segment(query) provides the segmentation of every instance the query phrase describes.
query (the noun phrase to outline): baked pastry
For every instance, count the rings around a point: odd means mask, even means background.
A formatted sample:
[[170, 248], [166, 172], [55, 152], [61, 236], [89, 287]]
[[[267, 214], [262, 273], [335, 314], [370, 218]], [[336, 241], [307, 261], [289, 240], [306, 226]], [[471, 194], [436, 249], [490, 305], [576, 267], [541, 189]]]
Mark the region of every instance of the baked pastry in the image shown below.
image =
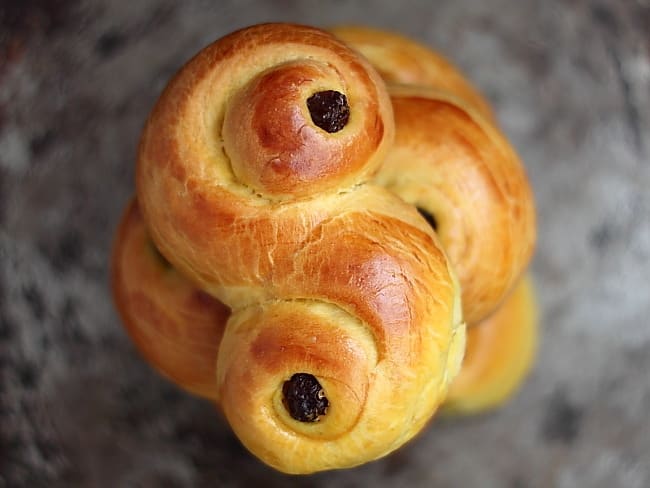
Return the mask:
[[469, 325], [476, 324], [490, 315], [511, 291], [529, 264], [535, 241], [535, 216], [532, 194], [523, 166], [507, 141], [498, 131], [475, 111], [447, 93], [420, 87], [392, 86], [390, 90], [396, 121], [396, 140], [376, 177], [376, 181], [419, 209], [433, 224], [444, 248], [459, 278], [462, 291], [463, 313]]
[[[137, 201], [133, 200], [127, 207], [121, 220], [114, 247], [112, 263], [113, 289], [116, 304], [130, 336], [148, 362], [163, 375], [187, 391], [219, 403], [216, 387], [216, 360], [230, 313], [227, 307], [194, 285], [176, 270], [158, 251], [148, 235]], [[457, 373], [464, 348], [464, 331], [461, 327], [455, 334], [448, 357], [447, 375], [451, 378]], [[345, 354], [354, 345], [343, 335], [338, 335], [338, 353]], [[288, 341], [280, 345], [280, 350], [295, 346], [295, 341]], [[291, 468], [277, 468], [289, 472], [303, 472], [293, 464]], [[310, 451], [298, 449], [295, 455], [298, 460]], [[312, 460], [310, 466], [319, 465], [322, 459]], [[287, 442], [279, 444], [278, 449], [287, 449]], [[330, 463], [328, 468], [342, 467]], [[413, 425], [414, 432], [422, 426]], [[311, 380], [301, 375], [303, 382]], [[395, 399], [389, 399], [386, 403], [390, 405]], [[279, 409], [285, 406], [273, 405]], [[282, 384], [284, 390], [288, 382]], [[443, 392], [433, 392], [437, 396]], [[293, 422], [285, 417], [284, 421]]]
[[396, 120], [396, 140], [375, 180], [418, 208], [436, 230], [461, 283], [464, 315], [469, 327], [467, 356], [458, 379], [450, 394], [449, 409], [457, 413], [474, 413], [506, 401], [522, 382], [532, 362], [537, 326], [532, 287], [527, 279], [513, 292], [529, 264], [533, 252], [536, 234], [533, 196], [522, 164], [507, 140], [494, 125], [492, 111], [485, 100], [454, 66], [429, 48], [399, 35], [370, 28], [350, 26], [332, 29], [333, 33], [369, 59], [388, 83]]
[[152, 366], [170, 380], [192, 393], [216, 401], [215, 372], [217, 355], [230, 310], [222, 303], [198, 288], [176, 270], [157, 250], [149, 236], [136, 201], [132, 200], [127, 206], [118, 229], [113, 250], [112, 267], [112, 285], [114, 298], [126, 328], [139, 350]]
[[453, 95], [472, 107], [488, 120], [494, 121], [493, 112], [488, 102], [463, 74], [449, 61], [441, 55], [423, 44], [399, 34], [374, 28], [350, 25], [331, 28], [330, 31], [367, 58], [388, 84], [393, 85], [427, 86]]
[[[415, 435], [433, 415], [460, 366], [465, 340], [457, 280], [431, 228], [412, 206], [370, 180], [393, 142], [394, 124], [391, 105], [382, 80], [366, 61], [328, 33], [302, 25], [268, 24], [240, 30], [209, 45], [182, 68], [163, 92], [144, 127], [137, 164], [137, 199], [142, 218], [153, 243], [183, 281], [177, 286], [157, 275], [141, 283], [141, 273], [126, 270], [137, 257], [127, 242], [131, 231], [135, 248], [145, 246], [134, 208], [127, 211], [114, 254], [114, 285], [117, 304], [133, 337], [151, 363], [183, 387], [217, 401], [241, 442], [268, 465], [293, 474], [353, 466], [388, 454]], [[231, 312], [223, 327], [223, 309], [211, 302], [202, 318], [189, 315], [185, 331], [178, 321], [186, 304], [181, 296], [195, 296], [199, 289], [226, 305]], [[202, 340], [212, 342], [195, 358], [184, 357]], [[178, 349], [150, 344], [159, 339], [179, 344]], [[210, 389], [209, 366], [214, 351], [214, 390]], [[137, 301], [158, 304], [139, 314]], [[150, 322], [173, 317], [165, 327]], [[164, 303], [181, 308], [174, 314]], [[152, 271], [144, 264], [142, 274]]]
[[461, 371], [452, 384], [444, 405], [444, 411], [451, 414], [462, 415], [476, 414], [500, 406], [515, 393], [531, 369], [538, 343], [538, 314], [532, 278], [526, 275], [496, 312], [479, 324], [468, 328], [466, 348]]
[[396, 138], [375, 181], [419, 208], [435, 228], [461, 283], [464, 317], [469, 325], [478, 323], [494, 311], [520, 278], [530, 262], [536, 237], [535, 213], [533, 195], [522, 163], [505, 137], [490, 121], [491, 111], [488, 104], [462, 74], [441, 56], [416, 42], [398, 35], [374, 29], [350, 26], [332, 29], [333, 33], [369, 59], [387, 81], [396, 119]]

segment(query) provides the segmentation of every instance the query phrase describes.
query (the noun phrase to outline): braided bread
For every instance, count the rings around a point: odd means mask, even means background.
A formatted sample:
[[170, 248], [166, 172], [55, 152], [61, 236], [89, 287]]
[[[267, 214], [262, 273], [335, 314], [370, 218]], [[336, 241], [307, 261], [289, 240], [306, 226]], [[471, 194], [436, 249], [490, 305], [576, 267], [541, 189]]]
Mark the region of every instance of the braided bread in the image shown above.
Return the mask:
[[[151, 275], [156, 286], [125, 270], [140, 258], [124, 242], [133, 231], [141, 249], [145, 234], [133, 206], [124, 218], [113, 261], [116, 300], [130, 332], [155, 367], [186, 388], [216, 401], [244, 445], [268, 464], [288, 473], [304, 473], [356, 465], [389, 453], [415, 435], [433, 415], [459, 368], [464, 348], [464, 325], [461, 318], [459, 284], [431, 228], [412, 206], [370, 180], [393, 142], [394, 124], [390, 101], [380, 78], [368, 63], [328, 33], [304, 26], [267, 24], [238, 31], [208, 46], [182, 68], [161, 95], [142, 133], [137, 166], [137, 196], [140, 213], [155, 246], [173, 267], [177, 283]], [[153, 326], [156, 317], [180, 317], [188, 307], [182, 296], [195, 296], [198, 289], [218, 299], [231, 311], [224, 325], [224, 308], [211, 302], [196, 324], [190, 314], [184, 331], [179, 320]], [[203, 339], [211, 344], [194, 358], [185, 357]], [[178, 345], [168, 347], [148, 344], [159, 338]], [[149, 304], [144, 314], [137, 301]], [[211, 383], [209, 364], [215, 365]]]

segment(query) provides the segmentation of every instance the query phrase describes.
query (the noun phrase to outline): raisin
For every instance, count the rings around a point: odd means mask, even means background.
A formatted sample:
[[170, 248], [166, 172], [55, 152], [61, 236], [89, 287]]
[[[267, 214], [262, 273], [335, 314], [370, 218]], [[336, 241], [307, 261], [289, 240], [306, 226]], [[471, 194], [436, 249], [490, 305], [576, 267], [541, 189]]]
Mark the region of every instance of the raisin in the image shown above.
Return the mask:
[[313, 375], [305, 373], [296, 373], [288, 380], [284, 382], [282, 391], [283, 393], [283, 402], [292, 418], [302, 422], [314, 422], [318, 421], [321, 415], [325, 415], [329, 406], [329, 402], [322, 387], [318, 381]]
[[149, 246], [152, 253], [161, 266], [167, 269], [171, 269], [172, 265], [159, 250], [156, 246], [152, 240], [149, 240]]
[[318, 92], [307, 99], [307, 106], [314, 124], [329, 133], [334, 133], [343, 129], [348, 122], [350, 113], [350, 109], [345, 95], [337, 91], [330, 90]]
[[422, 209], [424, 208], [417, 207], [418, 212], [421, 214], [430, 225], [433, 229], [435, 231], [437, 231], [438, 224], [437, 223], [435, 216], [426, 210]]

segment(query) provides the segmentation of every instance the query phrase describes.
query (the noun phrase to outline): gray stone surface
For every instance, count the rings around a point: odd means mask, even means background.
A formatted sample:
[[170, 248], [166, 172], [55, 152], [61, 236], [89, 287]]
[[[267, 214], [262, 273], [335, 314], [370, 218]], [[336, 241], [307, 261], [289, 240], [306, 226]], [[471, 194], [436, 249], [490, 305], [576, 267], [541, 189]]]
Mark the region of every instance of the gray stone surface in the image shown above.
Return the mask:
[[[477, 487], [650, 487], [650, 184], [650, 5], [647, 0], [549, 1], [324, 2], [311, 1], [145, 1], [2, 0], [0, 12], [0, 486], [168, 487], [173, 486], [398, 486]], [[495, 104], [502, 125], [526, 162], [538, 200], [540, 237], [534, 267], [543, 312], [543, 337], [535, 369], [522, 392], [503, 409], [473, 419], [437, 421], [415, 441], [386, 459], [352, 470], [294, 479], [277, 474], [247, 455], [210, 405], [184, 394], [157, 376], [140, 358], [121, 327], [110, 299], [107, 270], [113, 232], [124, 204], [133, 191], [134, 154], [141, 124], [166, 81], [182, 62], [208, 42], [238, 27], [266, 20], [288, 20], [314, 24], [364, 23], [398, 30], [435, 46], [459, 64]]]

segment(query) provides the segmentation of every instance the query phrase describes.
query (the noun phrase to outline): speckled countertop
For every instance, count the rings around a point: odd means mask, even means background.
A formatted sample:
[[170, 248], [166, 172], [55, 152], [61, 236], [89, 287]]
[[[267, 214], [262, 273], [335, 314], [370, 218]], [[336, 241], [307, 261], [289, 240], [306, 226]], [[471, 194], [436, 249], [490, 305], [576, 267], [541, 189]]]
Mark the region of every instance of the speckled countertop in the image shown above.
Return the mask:
[[[297, 1], [145, 1], [2, 0], [0, 16], [0, 486], [82, 486], [95, 487], [300, 486], [569, 487], [650, 487], [650, 71], [650, 3], [641, 0], [491, 1]], [[163, 85], [183, 61], [207, 43], [236, 28], [266, 20], [287, 20], [313, 24], [364, 23], [400, 31], [435, 46], [461, 66], [495, 104], [501, 124], [525, 160], [538, 200], [540, 240], [534, 264], [543, 315], [543, 336], [537, 364], [523, 391], [505, 408], [473, 419], [437, 421], [414, 442], [385, 459], [353, 470], [296, 478], [278, 475], [249, 456], [209, 404], [187, 396], [157, 376], [140, 358], [119, 323], [110, 298], [107, 271], [112, 235], [123, 207], [133, 190], [134, 152], [142, 123]]]

